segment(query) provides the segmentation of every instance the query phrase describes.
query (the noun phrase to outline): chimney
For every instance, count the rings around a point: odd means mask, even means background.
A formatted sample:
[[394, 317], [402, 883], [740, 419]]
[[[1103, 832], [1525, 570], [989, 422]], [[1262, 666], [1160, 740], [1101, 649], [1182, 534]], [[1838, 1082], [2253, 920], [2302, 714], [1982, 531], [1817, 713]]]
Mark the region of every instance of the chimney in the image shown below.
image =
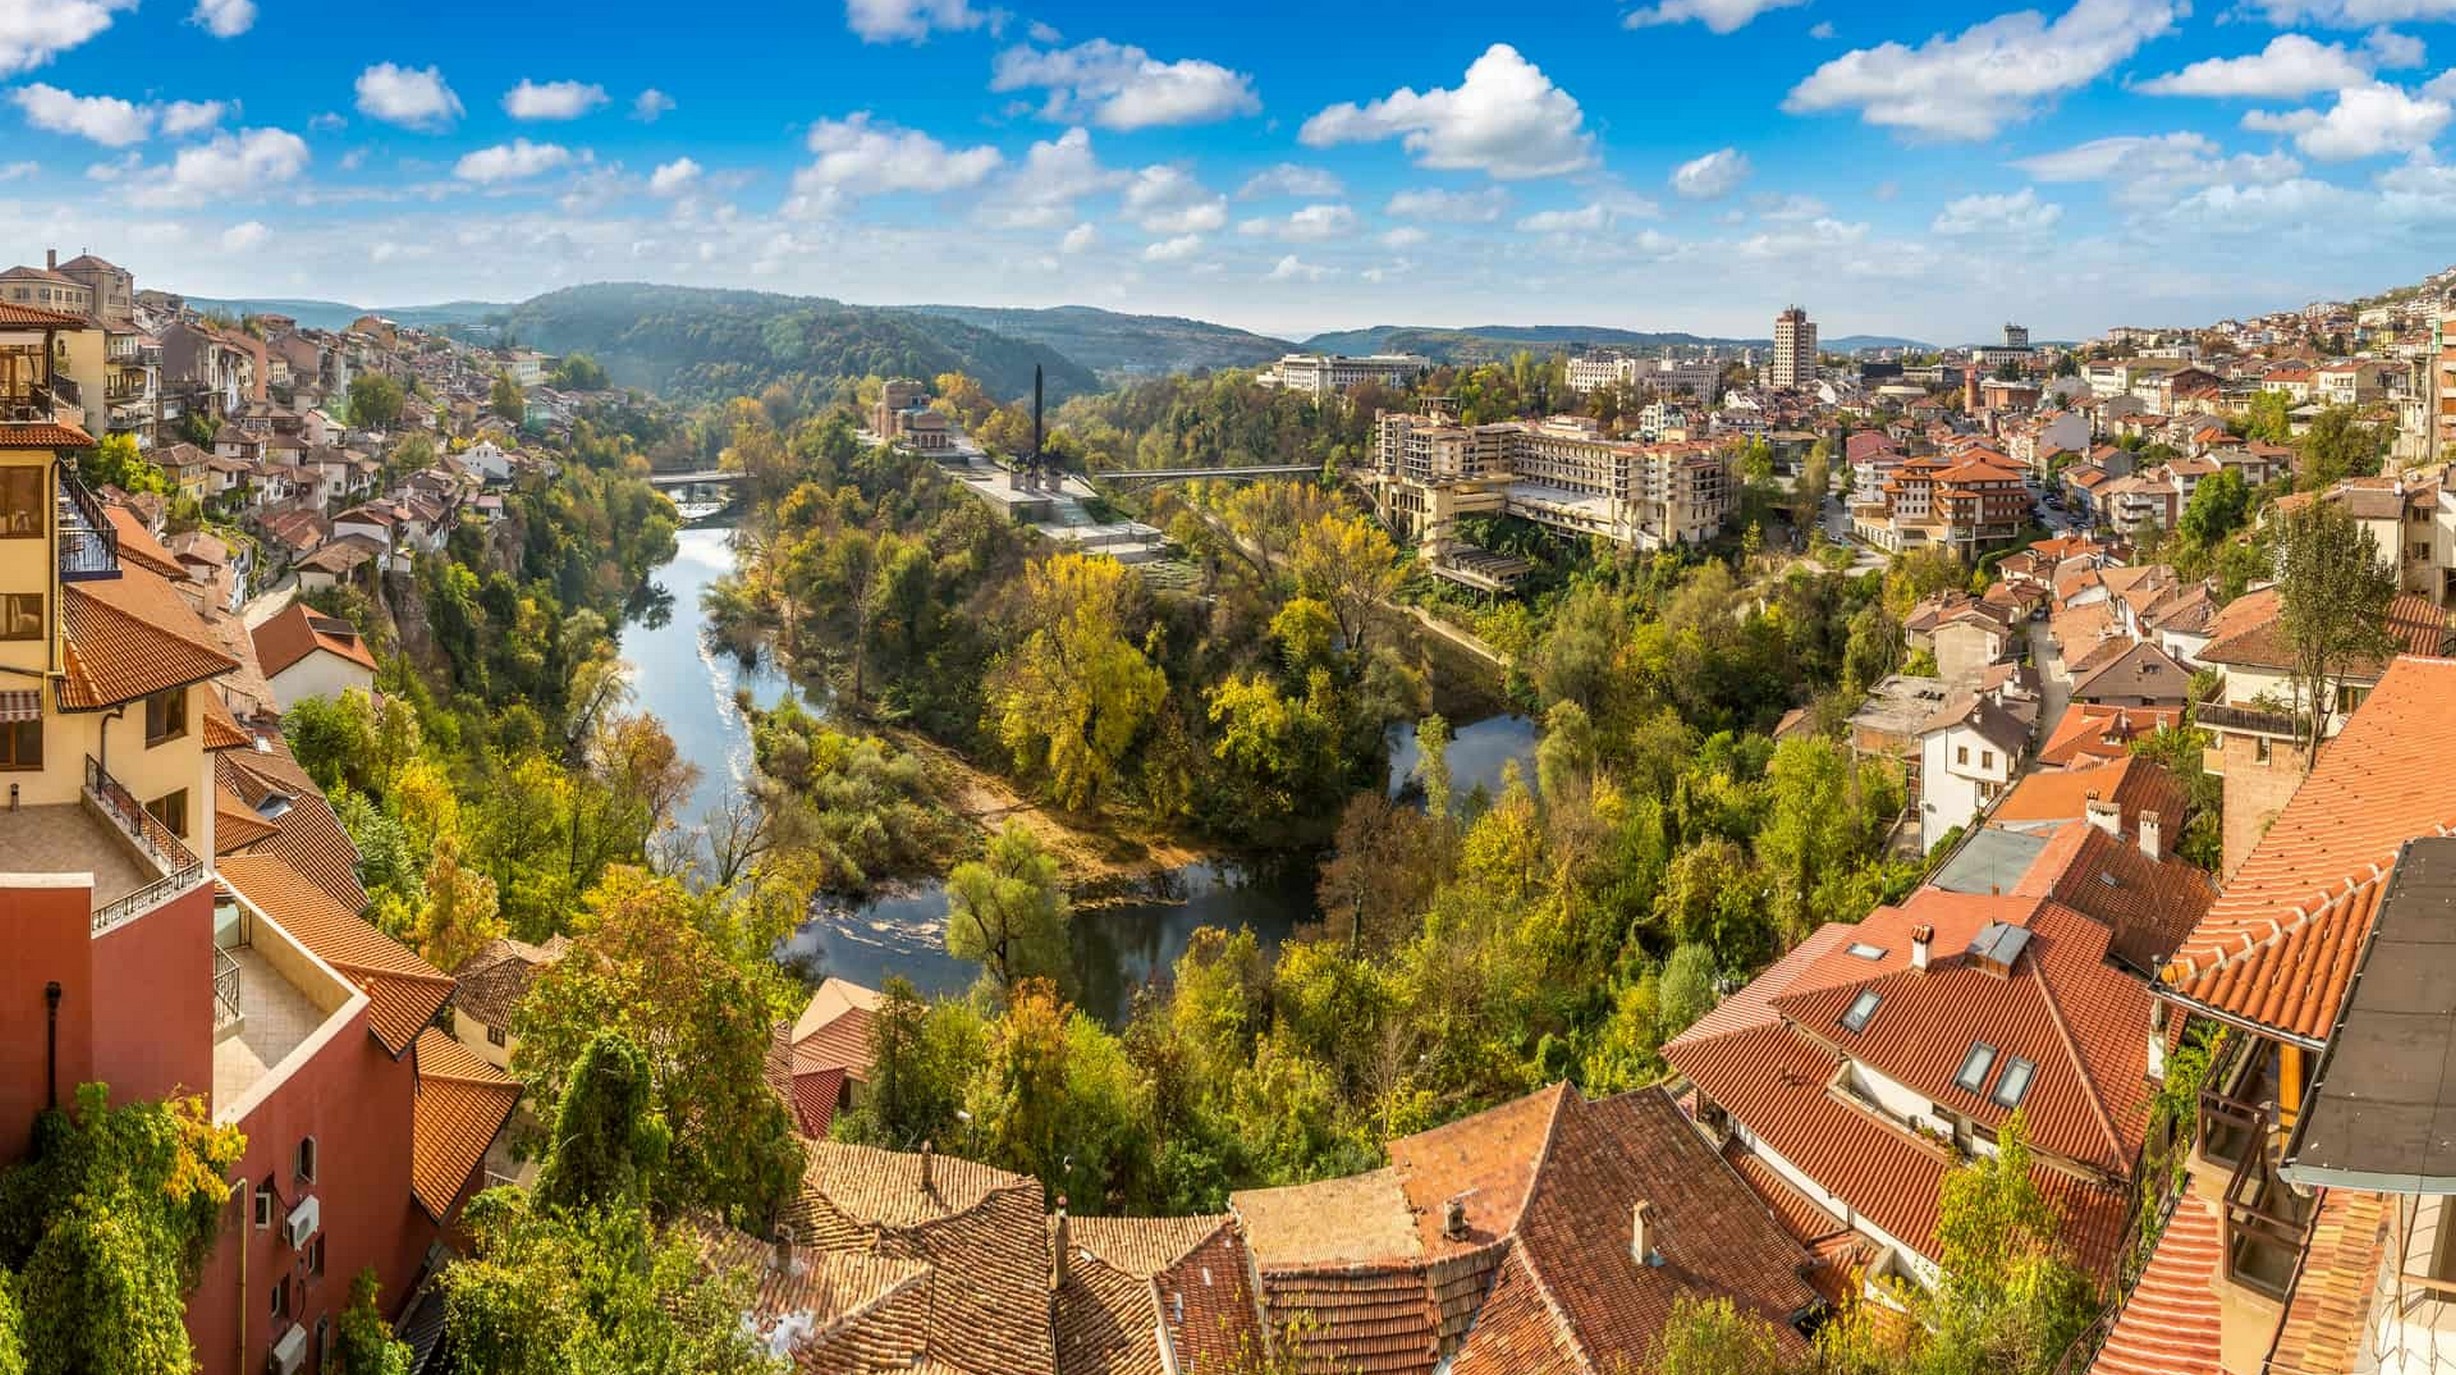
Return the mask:
[[2121, 807], [2115, 802], [2101, 800], [2097, 792], [2093, 790], [2087, 794], [2085, 802], [2085, 817], [2089, 824], [2096, 827], [2111, 836], [2120, 836]]
[[1912, 929], [1911, 962], [1914, 969], [1924, 971], [1930, 967], [1934, 931], [1932, 925], [1922, 924]]
[[793, 1267], [793, 1249], [795, 1241], [793, 1229], [789, 1223], [781, 1223], [774, 1229], [772, 1266], [779, 1273], [789, 1274]]
[[1662, 1263], [1654, 1244], [1656, 1239], [1652, 1205], [1649, 1201], [1639, 1200], [1632, 1207], [1631, 1259], [1638, 1265], [1652, 1267]]
[[46, 250], [46, 269], [51, 270], [56, 270], [58, 266], [58, 261], [56, 248]]
[[921, 1145], [919, 1152], [919, 1189], [925, 1193], [933, 1192], [933, 1142], [926, 1140]]
[[2166, 1037], [2167, 1008], [2163, 1000], [2152, 1000], [2146, 1043], [2145, 1065], [2147, 1078], [2152, 1082], [2164, 1083], [2166, 1075]]
[[2160, 860], [2164, 858], [2162, 842], [2162, 820], [2160, 814], [2153, 810], [2144, 810], [2138, 817], [2138, 841], [2141, 851], [2152, 860]]
[[1469, 1234], [1463, 1196], [1449, 1198], [1444, 1205], [1443, 1235], [1449, 1240], [1458, 1241], [1466, 1240]]
[[1070, 1247], [1067, 1197], [1061, 1193], [1056, 1200], [1056, 1210], [1053, 1217], [1051, 1287], [1052, 1293], [1062, 1289], [1066, 1281]]

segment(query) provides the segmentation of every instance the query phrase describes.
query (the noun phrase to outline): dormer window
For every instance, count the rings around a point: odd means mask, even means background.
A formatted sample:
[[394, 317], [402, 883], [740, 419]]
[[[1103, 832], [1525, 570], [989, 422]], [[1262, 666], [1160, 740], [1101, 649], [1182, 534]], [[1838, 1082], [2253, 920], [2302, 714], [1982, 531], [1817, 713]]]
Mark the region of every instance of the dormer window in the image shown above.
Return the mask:
[[2034, 1076], [2035, 1066], [2033, 1062], [2019, 1056], [2012, 1056], [2008, 1059], [1991, 1098], [1995, 1104], [2009, 1110], [2019, 1106]]
[[1983, 1088], [1997, 1056], [1996, 1048], [1982, 1041], [1974, 1041], [1955, 1079], [1956, 1087], [1976, 1096]]
[[1855, 1034], [1865, 1031], [1881, 1002], [1881, 995], [1872, 989], [1860, 992], [1841, 1018], [1841, 1026]]

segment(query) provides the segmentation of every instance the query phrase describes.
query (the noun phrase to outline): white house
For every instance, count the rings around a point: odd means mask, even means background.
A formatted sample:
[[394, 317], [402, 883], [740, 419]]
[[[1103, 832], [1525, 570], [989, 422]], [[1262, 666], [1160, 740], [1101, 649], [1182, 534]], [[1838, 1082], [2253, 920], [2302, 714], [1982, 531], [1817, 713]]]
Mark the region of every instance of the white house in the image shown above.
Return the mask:
[[1949, 830], [1967, 824], [2010, 785], [2018, 762], [2028, 745], [2031, 725], [2020, 716], [1988, 696], [1975, 694], [1956, 698], [1928, 722], [1921, 734], [1920, 808], [1922, 847], [1931, 849]]
[[377, 670], [376, 661], [351, 623], [314, 612], [303, 603], [295, 602], [252, 632], [260, 668], [274, 694], [277, 707], [286, 712], [294, 703], [312, 697], [336, 698], [352, 688], [371, 692]]

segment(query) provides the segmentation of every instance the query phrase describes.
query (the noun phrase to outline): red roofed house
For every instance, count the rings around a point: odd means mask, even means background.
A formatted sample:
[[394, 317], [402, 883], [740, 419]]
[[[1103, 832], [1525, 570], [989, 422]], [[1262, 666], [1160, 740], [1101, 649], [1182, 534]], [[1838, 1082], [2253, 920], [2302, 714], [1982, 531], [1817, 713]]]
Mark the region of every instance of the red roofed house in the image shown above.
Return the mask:
[[423, 1082], [419, 1032], [450, 990], [450, 980], [361, 918], [355, 853], [330, 808], [276, 742], [260, 747], [226, 707], [221, 686], [252, 671], [225, 646], [246, 642], [218, 611], [201, 611], [146, 557], [120, 557], [120, 531], [62, 457], [92, 440], [47, 411], [50, 333], [80, 326], [0, 306], [0, 652], [0, 778], [10, 802], [0, 818], [0, 1162], [26, 1150], [37, 1115], [98, 1080], [121, 1102], [193, 1093], [248, 1142], [231, 1182], [230, 1220], [187, 1299], [187, 1326], [205, 1375], [255, 1375], [272, 1359], [300, 1369], [318, 1328], [338, 1319], [360, 1270], [375, 1269], [387, 1313], [397, 1311], [486, 1148], [519, 1089], [497, 1072], [442, 1065], [437, 1088]]
[[2232, 1028], [2205, 1088], [2188, 1188], [2094, 1365], [2100, 1375], [2327, 1375], [2446, 1368], [2445, 1297], [2456, 1277], [2448, 1200], [2456, 1190], [2443, 1165], [2442, 1065], [2450, 1051], [2445, 1007], [2445, 918], [2455, 890], [2456, 773], [2424, 741], [2443, 733], [2456, 692], [2456, 660], [2403, 656], [2392, 661], [2164, 967], [2161, 995], [2177, 1008]]
[[253, 636], [258, 663], [281, 709], [311, 696], [336, 699], [349, 690], [371, 691], [378, 666], [371, 652], [351, 622], [314, 611], [302, 602], [294, 601], [281, 612], [254, 629]]
[[823, 980], [795, 1021], [778, 1025], [771, 1051], [770, 1080], [792, 1111], [801, 1134], [826, 1139], [835, 1116], [854, 1107], [871, 1074], [874, 1016], [884, 1000], [879, 992], [831, 975]]

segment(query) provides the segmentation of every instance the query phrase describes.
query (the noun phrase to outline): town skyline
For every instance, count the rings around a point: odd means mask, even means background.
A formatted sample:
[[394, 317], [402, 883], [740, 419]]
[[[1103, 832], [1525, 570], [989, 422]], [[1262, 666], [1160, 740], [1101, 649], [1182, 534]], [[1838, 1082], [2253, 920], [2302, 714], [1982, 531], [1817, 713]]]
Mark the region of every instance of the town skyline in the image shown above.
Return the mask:
[[[1082, 305], [1207, 319], [1288, 337], [1365, 324], [1572, 323], [1758, 338], [1776, 308], [1799, 298], [1830, 330], [1967, 343], [2016, 318], [2045, 338], [2084, 338], [2113, 323], [2190, 323], [2357, 295], [2443, 268], [2456, 176], [2440, 161], [2456, 85], [2445, 64], [2456, 4], [2274, 0], [2201, 15], [2164, 0], [2103, 0], [1992, 10], [1715, 0], [1588, 6], [1535, 29], [1440, 5], [1414, 13], [1404, 45], [1359, 36], [1326, 62], [1289, 48], [1306, 17], [1268, 6], [1231, 14], [1132, 13], [1085, 3], [1000, 13], [959, 0], [861, 0], [785, 15], [707, 9], [644, 52], [621, 22], [581, 27], [554, 9], [505, 14], [442, 3], [416, 31], [310, 28], [275, 0], [130, 5], [113, 0], [38, 0], [0, 42], [1, 224], [18, 241], [107, 248], [142, 275], [205, 295], [315, 297], [378, 304], [520, 299], [563, 285], [613, 280], [756, 288], [870, 304]], [[763, 85], [738, 79], [745, 22], [821, 79]], [[299, 74], [279, 84], [239, 79], [258, 64]]]

